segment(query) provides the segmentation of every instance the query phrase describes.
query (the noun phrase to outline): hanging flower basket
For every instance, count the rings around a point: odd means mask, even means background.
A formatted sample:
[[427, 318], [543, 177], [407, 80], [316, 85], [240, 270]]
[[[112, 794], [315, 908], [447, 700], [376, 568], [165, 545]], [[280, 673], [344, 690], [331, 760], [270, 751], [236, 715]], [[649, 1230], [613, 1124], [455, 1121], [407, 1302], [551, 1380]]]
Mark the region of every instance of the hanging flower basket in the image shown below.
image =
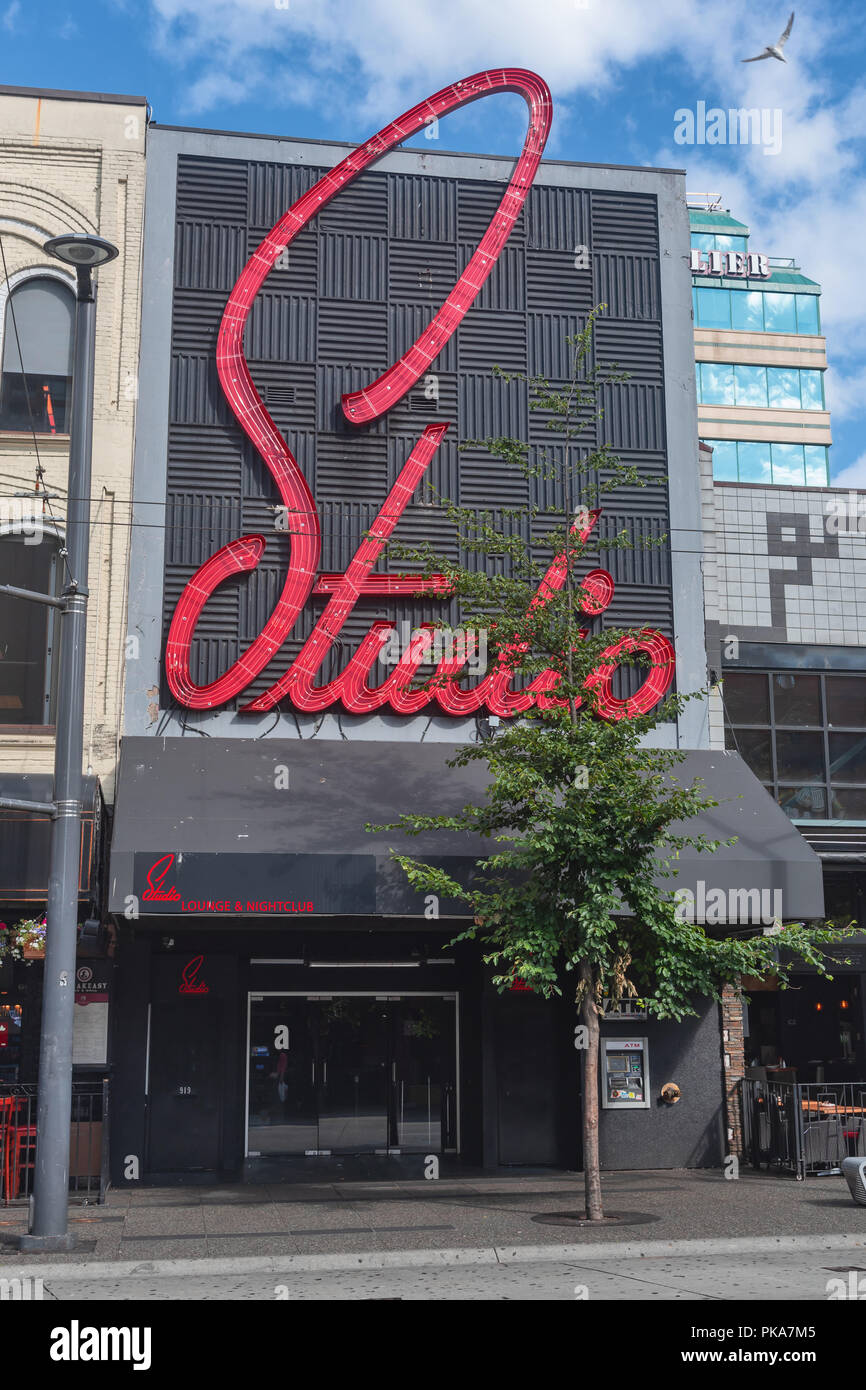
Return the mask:
[[34, 918], [23, 920], [13, 925], [0, 922], [0, 963], [11, 961], [31, 961], [45, 958], [45, 918]]

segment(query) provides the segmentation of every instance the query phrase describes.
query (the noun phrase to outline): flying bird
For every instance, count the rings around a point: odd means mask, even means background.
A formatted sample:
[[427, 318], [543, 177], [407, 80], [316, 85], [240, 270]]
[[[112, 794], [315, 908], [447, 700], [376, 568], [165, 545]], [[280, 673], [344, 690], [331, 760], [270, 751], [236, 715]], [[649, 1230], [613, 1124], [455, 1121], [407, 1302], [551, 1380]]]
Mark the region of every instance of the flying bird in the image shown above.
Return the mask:
[[747, 62], [759, 61], [771, 57], [778, 59], [779, 61], [786, 62], [782, 50], [791, 32], [794, 20], [794, 12], [791, 13], [787, 26], [775, 45], [768, 45], [760, 55], [740, 61]]

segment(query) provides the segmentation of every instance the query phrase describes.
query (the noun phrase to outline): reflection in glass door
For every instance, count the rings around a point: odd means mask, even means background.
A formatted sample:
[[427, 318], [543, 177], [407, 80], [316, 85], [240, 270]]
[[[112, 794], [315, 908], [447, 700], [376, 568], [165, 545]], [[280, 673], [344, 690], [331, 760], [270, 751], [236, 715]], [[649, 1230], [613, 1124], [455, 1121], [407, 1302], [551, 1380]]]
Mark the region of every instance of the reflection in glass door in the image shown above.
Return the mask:
[[297, 996], [269, 995], [251, 998], [249, 1025], [249, 1082], [248, 1153], [253, 1154], [301, 1154], [318, 1151], [318, 1113], [316, 1089], [316, 1039], [313, 1029], [317, 1016], [312, 1014], [307, 999]]
[[429, 995], [394, 996], [351, 994], [316, 996], [267, 994], [251, 996], [249, 1021], [248, 1152], [250, 1156], [457, 1151], [457, 1082], [456, 996]]
[[454, 1079], [456, 1075], [455, 1000], [438, 997], [401, 998], [392, 1007], [392, 1146], [403, 1152], [437, 1153], [456, 1148], [456, 1116]]
[[369, 997], [336, 996], [318, 1002], [318, 1096], [319, 1152], [350, 1153], [385, 1151], [387, 1147], [387, 1109], [388, 1101], [387, 1056], [388, 1004]]

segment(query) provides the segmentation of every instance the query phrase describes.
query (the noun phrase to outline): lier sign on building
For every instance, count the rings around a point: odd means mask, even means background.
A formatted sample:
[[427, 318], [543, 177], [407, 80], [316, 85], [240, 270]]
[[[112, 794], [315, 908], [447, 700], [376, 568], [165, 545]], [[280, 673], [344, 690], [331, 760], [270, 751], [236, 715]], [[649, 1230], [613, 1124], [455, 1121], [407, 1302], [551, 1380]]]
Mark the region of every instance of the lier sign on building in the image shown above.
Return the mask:
[[[394, 625], [375, 621], [342, 672], [326, 685], [314, 685], [326, 656], [360, 597], [413, 595], [422, 590], [448, 596], [446, 580], [372, 573], [374, 565], [422, 479], [448, 427], [441, 423], [428, 425], [410, 453], [373, 524], [343, 574], [320, 573], [321, 531], [317, 506], [302, 471], [255, 389], [244, 352], [244, 332], [255, 297], [280, 256], [317, 214], [368, 167], [431, 121], [494, 92], [522, 94], [529, 108], [529, 123], [520, 158], [500, 203], [470, 260], [437, 314], [408, 351], [365, 389], [342, 396], [342, 410], [349, 423], [363, 425], [384, 416], [417, 382], [452, 337], [492, 271], [525, 202], [544, 149], [552, 118], [551, 94], [540, 76], [518, 68], [485, 71], [449, 86], [400, 116], [345, 158], [296, 201], [257, 247], [234, 286], [222, 317], [217, 346], [219, 383], [234, 417], [254, 445], [275, 483], [291, 536], [290, 562], [280, 597], [258, 636], [224, 674], [205, 686], [193, 682], [189, 659], [196, 624], [208, 599], [225, 580], [256, 569], [266, 544], [263, 535], [246, 535], [220, 548], [187, 583], [172, 617], [166, 648], [166, 675], [171, 692], [180, 705], [199, 710], [216, 708], [243, 692], [279, 652], [312, 595], [328, 595], [326, 607], [288, 671], [240, 711], [254, 713], [271, 710], [284, 699], [303, 712], [321, 711], [338, 703], [352, 713], [367, 713], [386, 706], [400, 714], [416, 713], [432, 701], [446, 714], [462, 716], [484, 710], [504, 718], [553, 701], [556, 672], [546, 670], [526, 690], [511, 689], [511, 671], [501, 662], [471, 689], [463, 689], [454, 678], [420, 690], [408, 688], [434, 639], [431, 628], [420, 629], [388, 679], [372, 688], [367, 679]], [[675, 655], [667, 637], [643, 628], [607, 647], [589, 681], [599, 692], [599, 712], [610, 718], [630, 717], [651, 709], [672, 685]], [[611, 690], [618, 659], [625, 651], [646, 651], [651, 662], [647, 677], [636, 693], [622, 701]], [[608, 571], [594, 570], [582, 581], [582, 611], [597, 616], [609, 606], [615, 589]], [[532, 603], [543, 603], [566, 582], [565, 556], [556, 556]], [[585, 542], [599, 518], [597, 510], [578, 519], [573, 531]], [[441, 660], [436, 675], [457, 676], [466, 659], [464, 655]]]

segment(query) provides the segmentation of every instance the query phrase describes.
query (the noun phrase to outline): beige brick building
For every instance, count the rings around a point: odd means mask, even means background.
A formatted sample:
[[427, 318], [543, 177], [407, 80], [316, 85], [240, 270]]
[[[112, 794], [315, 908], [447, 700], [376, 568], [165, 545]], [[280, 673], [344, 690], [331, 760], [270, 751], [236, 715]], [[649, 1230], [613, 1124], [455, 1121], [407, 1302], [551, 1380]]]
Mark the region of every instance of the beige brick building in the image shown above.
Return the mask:
[[[112, 800], [122, 695], [122, 670], [126, 645], [126, 593], [137, 378], [147, 105], [144, 98], [15, 88], [0, 86], [0, 236], [4, 258], [0, 270], [0, 582], [41, 589], [60, 582], [67, 491], [74, 273], [42, 250], [47, 238], [70, 232], [98, 234], [119, 247], [119, 257], [98, 274], [87, 668], [83, 769], [100, 777], [107, 801]], [[0, 597], [0, 773], [50, 773], [53, 768], [53, 725], [56, 696], [56, 623], [36, 604]]]

